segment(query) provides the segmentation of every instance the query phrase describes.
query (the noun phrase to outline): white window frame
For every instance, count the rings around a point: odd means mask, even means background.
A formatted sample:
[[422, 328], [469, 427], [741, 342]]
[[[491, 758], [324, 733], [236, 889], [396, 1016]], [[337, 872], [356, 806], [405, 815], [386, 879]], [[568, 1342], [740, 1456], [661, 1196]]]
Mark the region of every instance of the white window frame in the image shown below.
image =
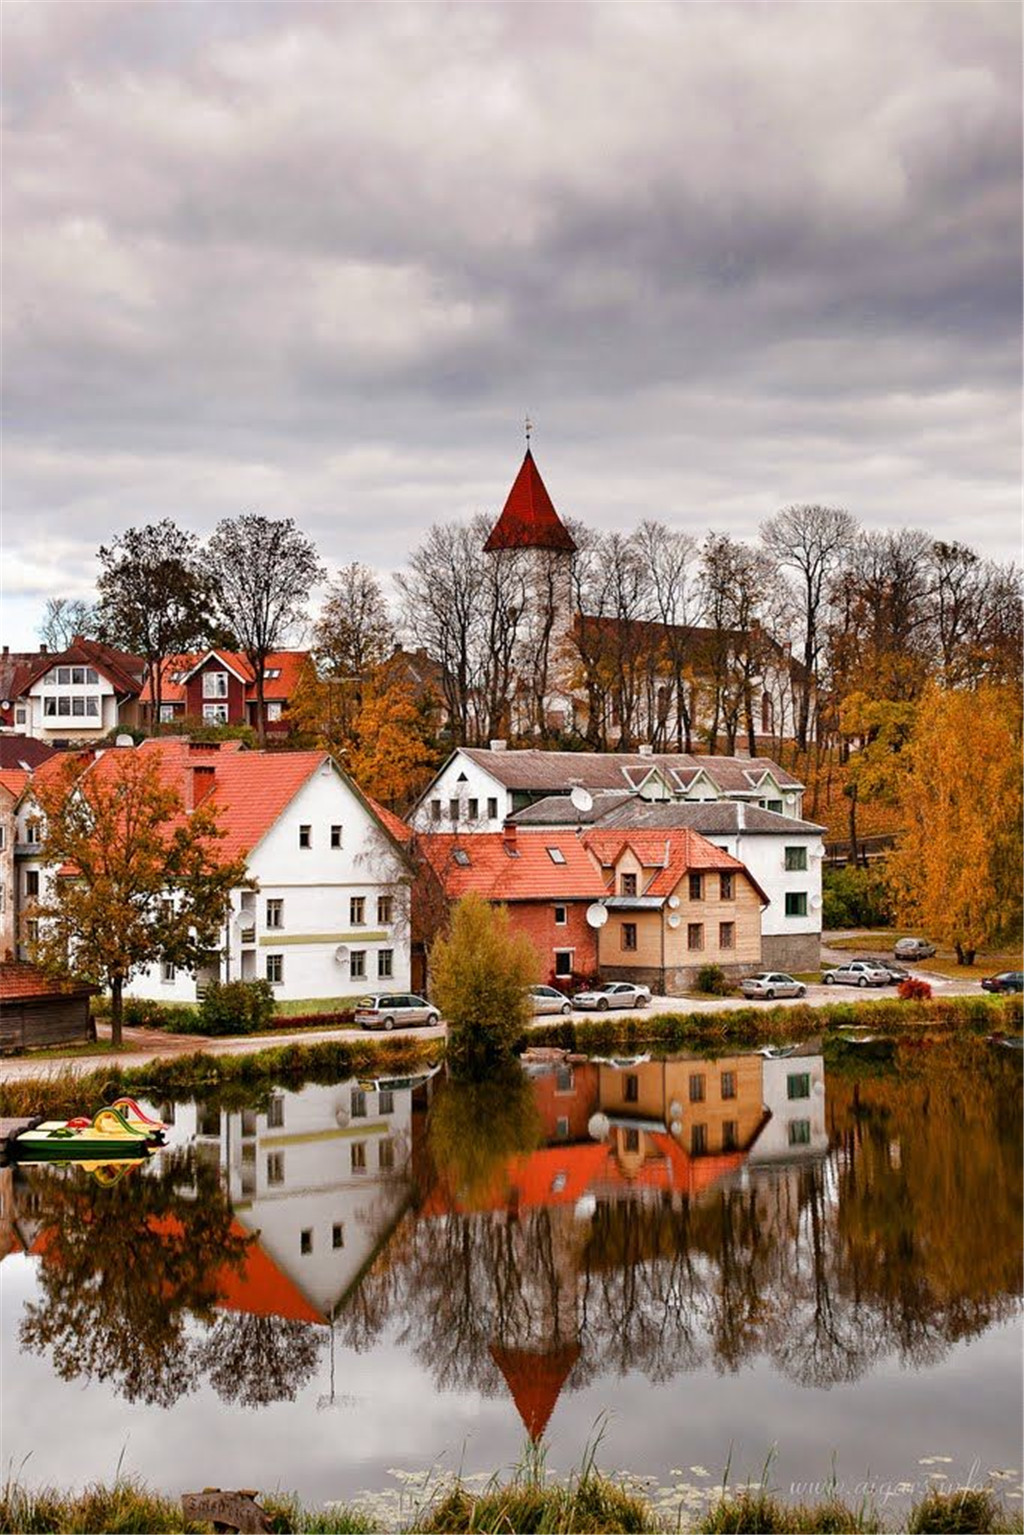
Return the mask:
[[205, 723], [217, 725], [228, 723], [228, 705], [224, 702], [215, 702], [213, 703], [204, 703], [202, 707], [202, 716]]
[[205, 671], [202, 675], [202, 696], [204, 700], [226, 700], [228, 696], [228, 673], [225, 669], [216, 671]]

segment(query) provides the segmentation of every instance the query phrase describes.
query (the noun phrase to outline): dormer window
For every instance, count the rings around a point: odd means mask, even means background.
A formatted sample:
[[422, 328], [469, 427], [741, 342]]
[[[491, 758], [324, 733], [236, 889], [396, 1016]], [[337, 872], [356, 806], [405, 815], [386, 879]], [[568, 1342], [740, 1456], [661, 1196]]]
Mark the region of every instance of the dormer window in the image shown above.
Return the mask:
[[637, 877], [636, 873], [624, 873], [620, 875], [620, 895], [627, 897], [635, 897], [637, 894]]

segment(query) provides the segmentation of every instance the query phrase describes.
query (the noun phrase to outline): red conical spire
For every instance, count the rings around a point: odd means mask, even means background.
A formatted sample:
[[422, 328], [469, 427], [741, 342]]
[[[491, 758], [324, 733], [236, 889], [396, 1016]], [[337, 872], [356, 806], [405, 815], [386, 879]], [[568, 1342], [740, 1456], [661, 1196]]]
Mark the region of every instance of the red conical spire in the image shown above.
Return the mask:
[[522, 1420], [531, 1439], [536, 1443], [540, 1440], [553, 1411], [562, 1387], [581, 1351], [579, 1343], [567, 1343], [546, 1353], [517, 1349], [503, 1349], [493, 1343], [490, 1352], [506, 1380]]
[[501, 514], [484, 545], [484, 552], [512, 549], [545, 549], [574, 552], [577, 546], [556, 512], [528, 446], [524, 459]]

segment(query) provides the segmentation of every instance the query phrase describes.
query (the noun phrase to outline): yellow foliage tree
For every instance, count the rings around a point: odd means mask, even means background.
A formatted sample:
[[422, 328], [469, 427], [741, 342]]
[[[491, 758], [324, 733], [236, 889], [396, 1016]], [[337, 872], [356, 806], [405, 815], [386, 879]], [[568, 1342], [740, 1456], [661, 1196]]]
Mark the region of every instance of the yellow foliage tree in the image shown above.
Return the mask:
[[390, 808], [403, 808], [424, 785], [436, 765], [436, 755], [428, 741], [426, 722], [409, 681], [386, 662], [376, 669], [364, 687], [362, 703], [355, 725], [355, 745], [350, 749], [347, 765], [354, 777], [369, 794]]
[[449, 1025], [448, 1066], [465, 1076], [479, 1076], [510, 1057], [514, 1045], [530, 1026], [532, 1011], [527, 989], [539, 979], [539, 955], [527, 935], [512, 928], [506, 907], [493, 907], [476, 893], [469, 893], [457, 903], [448, 932], [437, 940], [432, 951], [432, 996]]
[[897, 789], [903, 830], [887, 874], [898, 916], [909, 925], [918, 926], [954, 946], [960, 963], [972, 964], [978, 949], [1020, 936], [1022, 916], [1022, 791], [1021, 768], [1022, 721], [1020, 701], [1013, 689], [987, 684], [971, 691], [929, 688], [920, 701], [912, 734], [899, 759], [901, 768]]

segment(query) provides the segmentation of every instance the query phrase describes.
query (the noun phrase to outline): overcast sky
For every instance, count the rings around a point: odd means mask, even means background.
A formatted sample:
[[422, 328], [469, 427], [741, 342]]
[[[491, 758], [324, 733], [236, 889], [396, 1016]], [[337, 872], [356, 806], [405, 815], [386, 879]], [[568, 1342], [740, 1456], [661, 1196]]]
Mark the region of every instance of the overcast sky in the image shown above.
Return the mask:
[[5, 3], [3, 9], [4, 160], [3, 640], [29, 646], [47, 594], [90, 595], [96, 545], [122, 528], [168, 515], [201, 532], [242, 510], [297, 518], [332, 566], [355, 558], [393, 572], [432, 522], [499, 510], [522, 456], [524, 412], [535, 419], [534, 452], [559, 511], [600, 527], [629, 529], [645, 516], [745, 535], [786, 502], [815, 499], [846, 506], [868, 525], [914, 524], [1006, 559], [1020, 546], [1020, 9], [1016, 3], [329, 5]]

